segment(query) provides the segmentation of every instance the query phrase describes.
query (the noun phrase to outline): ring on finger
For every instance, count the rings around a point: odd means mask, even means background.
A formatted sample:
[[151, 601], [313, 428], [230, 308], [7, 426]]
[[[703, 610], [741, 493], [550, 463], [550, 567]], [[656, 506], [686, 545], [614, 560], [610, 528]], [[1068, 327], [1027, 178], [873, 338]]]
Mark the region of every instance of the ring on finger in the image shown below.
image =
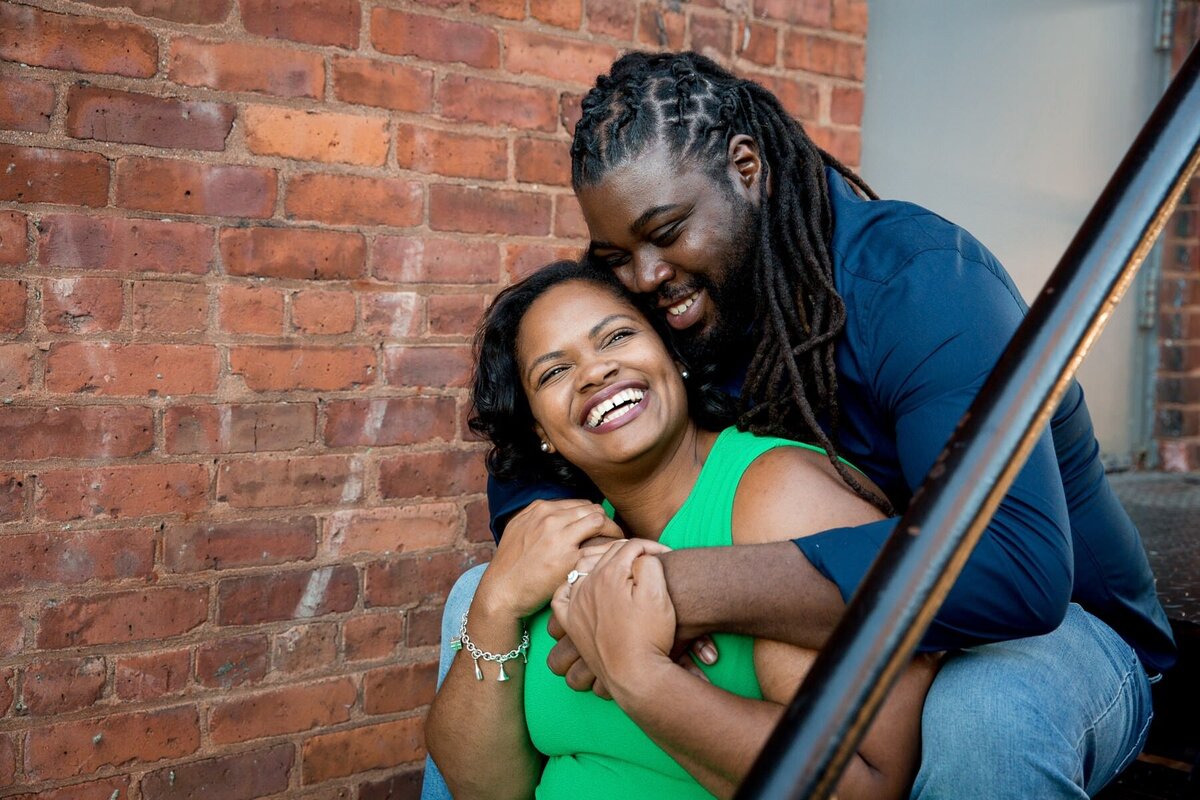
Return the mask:
[[589, 572], [583, 572], [573, 569], [568, 574], [566, 580], [568, 585], [573, 585], [580, 579], [587, 576]]

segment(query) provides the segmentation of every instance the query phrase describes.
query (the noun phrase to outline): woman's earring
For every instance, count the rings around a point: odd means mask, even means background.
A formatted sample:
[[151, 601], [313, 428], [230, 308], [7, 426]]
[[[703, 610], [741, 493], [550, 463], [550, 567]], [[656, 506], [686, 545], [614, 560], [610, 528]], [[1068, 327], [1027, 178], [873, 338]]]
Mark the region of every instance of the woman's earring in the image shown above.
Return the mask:
[[551, 447], [549, 443], [545, 441], [541, 441], [540, 450], [544, 453], [550, 453]]
[[686, 381], [690, 376], [689, 371], [685, 368], [680, 371], [682, 379]]

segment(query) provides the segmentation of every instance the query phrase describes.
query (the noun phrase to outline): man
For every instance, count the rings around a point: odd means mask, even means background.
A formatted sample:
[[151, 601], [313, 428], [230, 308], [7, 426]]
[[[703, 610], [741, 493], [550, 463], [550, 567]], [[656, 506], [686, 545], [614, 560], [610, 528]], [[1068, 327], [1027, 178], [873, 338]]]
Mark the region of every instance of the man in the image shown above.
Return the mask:
[[[1027, 310], [997, 259], [966, 232], [916, 205], [877, 200], [861, 180], [816, 147], [770, 93], [694, 54], [631, 54], [620, 59], [586, 98], [572, 148], [573, 180], [592, 238], [588, 256], [665, 314], [692, 368], [740, 393], [743, 425], [755, 431], [814, 441], [825, 448], [847, 484], [886, 511], [904, 508]], [[1073, 383], [928, 632], [920, 649], [949, 651], [925, 705], [922, 766], [913, 797], [1086, 797], [1112, 778], [1141, 748], [1150, 715], [1148, 681], [1173, 663], [1174, 648], [1138, 535], [1106, 483], [1082, 391]], [[684, 638], [719, 629], [819, 648], [896, 520], [773, 545], [671, 553], [661, 557]], [[502, 486], [488, 486], [495, 533], [531, 500], [565, 497], [556, 487]], [[577, 688], [589, 685], [589, 671], [564, 639], [551, 662]], [[885, 496], [860, 484], [836, 455], [862, 469]]]

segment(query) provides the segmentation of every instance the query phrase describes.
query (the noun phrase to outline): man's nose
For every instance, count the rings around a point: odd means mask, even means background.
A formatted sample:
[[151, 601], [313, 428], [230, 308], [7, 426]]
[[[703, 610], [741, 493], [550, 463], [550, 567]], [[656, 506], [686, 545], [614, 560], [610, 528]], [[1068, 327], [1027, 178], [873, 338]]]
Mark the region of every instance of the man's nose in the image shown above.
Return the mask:
[[629, 288], [638, 293], [654, 293], [665, 283], [674, 277], [674, 271], [670, 264], [663, 259], [657, 251], [642, 251], [633, 256], [633, 273], [634, 285]]

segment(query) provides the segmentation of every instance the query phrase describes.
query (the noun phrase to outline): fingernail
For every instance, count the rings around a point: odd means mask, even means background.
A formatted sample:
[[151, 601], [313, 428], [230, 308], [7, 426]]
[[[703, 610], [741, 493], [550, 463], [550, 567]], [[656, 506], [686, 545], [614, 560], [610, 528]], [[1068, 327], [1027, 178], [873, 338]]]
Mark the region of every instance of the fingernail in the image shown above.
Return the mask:
[[718, 659], [718, 655], [714, 646], [710, 644], [705, 644], [700, 649], [701, 660], [707, 665], [714, 665]]

